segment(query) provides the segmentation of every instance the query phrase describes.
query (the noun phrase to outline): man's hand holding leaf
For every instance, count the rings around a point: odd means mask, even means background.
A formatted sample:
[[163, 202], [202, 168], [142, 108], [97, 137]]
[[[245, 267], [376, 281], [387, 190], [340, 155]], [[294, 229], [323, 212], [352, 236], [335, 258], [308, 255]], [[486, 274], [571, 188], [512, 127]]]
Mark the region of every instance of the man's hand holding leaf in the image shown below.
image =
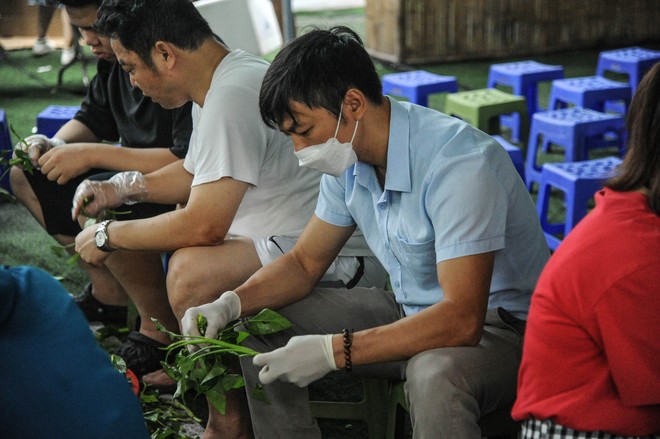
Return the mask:
[[40, 134], [34, 134], [21, 140], [15, 145], [14, 150], [19, 150], [27, 153], [32, 164], [36, 169], [39, 165], [38, 162], [42, 155], [48, 151], [58, 146], [65, 144], [63, 140], [56, 138], [48, 138], [47, 136]]
[[75, 221], [81, 214], [88, 217], [96, 217], [104, 210], [126, 204], [132, 204], [144, 200], [146, 196], [146, 186], [143, 174], [135, 171], [117, 173], [107, 181], [102, 181], [86, 180], [81, 183], [76, 190], [73, 200], [72, 213], [72, 219]]
[[55, 181], [61, 185], [65, 184], [70, 180], [92, 169], [89, 162], [90, 154], [86, 151], [86, 144], [74, 143], [62, 148], [54, 148], [49, 150], [40, 157], [38, 161], [42, 173], [51, 181]]
[[95, 267], [101, 266], [112, 253], [100, 250], [96, 245], [95, 234], [100, 224], [92, 224], [81, 231], [75, 238], [75, 251], [79, 254], [81, 259], [87, 263]]
[[[240, 299], [236, 293], [232, 291], [227, 291], [221, 295], [218, 299], [213, 302], [190, 308], [186, 311], [181, 321], [182, 332], [184, 336], [198, 336], [202, 335], [209, 338], [216, 338], [218, 332], [226, 327], [230, 322], [239, 318], [241, 313], [241, 304]], [[206, 320], [206, 327], [203, 334], [201, 332], [198, 317], [201, 314]], [[193, 351], [196, 346], [188, 345], [188, 350]]]

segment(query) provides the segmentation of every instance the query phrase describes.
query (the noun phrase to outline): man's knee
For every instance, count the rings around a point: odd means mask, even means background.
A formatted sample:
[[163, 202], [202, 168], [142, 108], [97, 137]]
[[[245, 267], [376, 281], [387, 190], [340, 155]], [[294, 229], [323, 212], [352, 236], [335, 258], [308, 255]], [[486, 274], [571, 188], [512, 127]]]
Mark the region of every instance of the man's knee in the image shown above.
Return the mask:
[[21, 204], [25, 204], [26, 200], [34, 196], [23, 170], [15, 166], [10, 169], [10, 184], [12, 191], [14, 195]]
[[181, 318], [187, 309], [192, 305], [190, 292], [195, 290], [195, 279], [198, 278], [193, 259], [186, 249], [181, 249], [174, 252], [169, 260], [166, 278], [167, 290], [169, 301], [173, 311], [177, 318]]
[[438, 353], [424, 352], [409, 359], [406, 368], [406, 388], [412, 394], [420, 395], [427, 394], [433, 394], [439, 391], [443, 392], [452, 388], [460, 387], [466, 384], [463, 374], [463, 370], [456, 358], [448, 353], [447, 355], [436, 355]]

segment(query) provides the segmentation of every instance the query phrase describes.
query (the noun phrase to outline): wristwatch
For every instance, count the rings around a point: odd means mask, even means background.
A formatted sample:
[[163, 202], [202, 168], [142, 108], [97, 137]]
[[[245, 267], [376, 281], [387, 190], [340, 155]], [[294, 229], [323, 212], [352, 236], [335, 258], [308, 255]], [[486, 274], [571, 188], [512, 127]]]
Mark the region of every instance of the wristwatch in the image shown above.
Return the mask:
[[109, 238], [107, 230], [108, 225], [115, 220], [109, 219], [101, 222], [95, 234], [95, 241], [97, 248], [103, 251], [108, 252], [115, 251], [109, 245]]

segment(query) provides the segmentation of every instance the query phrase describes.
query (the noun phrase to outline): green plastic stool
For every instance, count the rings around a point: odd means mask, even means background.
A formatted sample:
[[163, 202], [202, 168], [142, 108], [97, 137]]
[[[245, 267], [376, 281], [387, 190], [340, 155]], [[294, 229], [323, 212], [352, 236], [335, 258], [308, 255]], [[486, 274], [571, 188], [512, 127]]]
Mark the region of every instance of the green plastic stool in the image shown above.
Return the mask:
[[445, 113], [451, 116], [457, 117], [469, 123], [488, 134], [500, 134], [500, 116], [515, 113], [520, 114], [520, 125], [519, 129], [521, 140], [524, 144], [528, 136], [529, 127], [526, 100], [523, 96], [518, 96], [493, 88], [474, 90], [448, 94], [445, 103]]
[[[481, 430], [481, 436], [490, 439], [516, 439], [521, 428], [519, 424], [510, 417], [511, 407], [505, 407], [483, 415], [480, 419], [478, 423]], [[387, 420], [388, 421], [386, 439], [402, 439], [404, 436], [404, 422], [407, 415], [408, 407], [405, 397], [404, 386], [404, 381], [392, 382], [389, 397]]]

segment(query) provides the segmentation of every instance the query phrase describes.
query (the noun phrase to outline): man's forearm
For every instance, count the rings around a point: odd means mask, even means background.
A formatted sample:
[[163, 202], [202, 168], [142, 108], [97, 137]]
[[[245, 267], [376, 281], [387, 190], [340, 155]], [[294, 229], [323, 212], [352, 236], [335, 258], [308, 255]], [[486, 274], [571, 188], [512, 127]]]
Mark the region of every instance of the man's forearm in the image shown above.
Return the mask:
[[136, 171], [146, 174], [153, 172], [180, 159], [170, 152], [169, 148], [139, 148], [121, 147], [109, 144], [95, 143], [85, 143], [87, 156], [91, 168], [96, 168], [113, 171]]
[[88, 127], [80, 121], [73, 119], [71, 119], [58, 130], [53, 137], [59, 138], [67, 143], [76, 143], [85, 142], [96, 143], [100, 141]]
[[234, 290], [241, 299], [242, 316], [248, 316], [256, 313], [265, 308], [278, 309], [302, 299], [310, 292], [323, 274], [313, 274], [306, 272], [291, 253], [286, 253], [273, 262], [262, 268], [239, 287]]
[[171, 252], [181, 248], [208, 245], [197, 231], [195, 225], [191, 224], [184, 210], [177, 210], [148, 218], [133, 220], [112, 222], [108, 228], [110, 247], [119, 250]]

